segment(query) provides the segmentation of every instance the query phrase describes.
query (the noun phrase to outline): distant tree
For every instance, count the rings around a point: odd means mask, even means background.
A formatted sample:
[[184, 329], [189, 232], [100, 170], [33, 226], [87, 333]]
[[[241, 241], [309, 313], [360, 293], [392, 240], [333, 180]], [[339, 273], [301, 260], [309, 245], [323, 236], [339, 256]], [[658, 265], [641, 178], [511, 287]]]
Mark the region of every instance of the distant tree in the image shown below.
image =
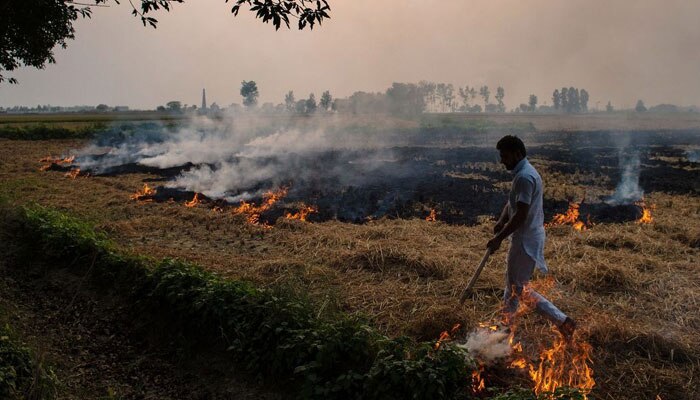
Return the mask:
[[305, 114], [306, 112], [306, 100], [302, 99], [299, 99], [295, 104], [295, 112], [299, 114]]
[[105, 112], [109, 110], [109, 106], [105, 104], [100, 104], [94, 108], [100, 112]]
[[285, 107], [288, 112], [294, 112], [296, 103], [295, 98], [293, 91], [290, 90], [285, 96]]
[[329, 91], [327, 90], [328, 91], [324, 91], [319, 102], [321, 107], [323, 111], [328, 111], [332, 103], [333, 98], [332, 97]]
[[[105, 6], [111, 0], [85, 0], [81, 2], [69, 0], [2, 0], [0, 4], [0, 82], [5, 81], [2, 71], [12, 71], [23, 65], [43, 69], [46, 63], [55, 63], [53, 49], [60, 46], [65, 49], [67, 40], [74, 39], [75, 30], [73, 24], [80, 17], [91, 17], [90, 5]], [[242, 6], [250, 6], [249, 10], [265, 23], [271, 23], [278, 30], [283, 24], [290, 28], [290, 17], [296, 19], [298, 28], [303, 29], [308, 26], [311, 30], [317, 22], [319, 26], [323, 20], [329, 17], [330, 8], [326, 0], [232, 0], [233, 5], [231, 11], [236, 16]], [[164, 10], [169, 11], [174, 3], [181, 3], [185, 0], [139, 0], [130, 0], [131, 13], [140, 19], [144, 26], [148, 25], [156, 28], [158, 21], [148, 14], [153, 11]], [[17, 83], [16, 79], [9, 77], [9, 83]], [[119, 4], [119, 0], [113, 2]]]
[[249, 108], [254, 108], [257, 104], [257, 99], [259, 95], [258, 89], [255, 81], [242, 81], [240, 92], [240, 94], [243, 98], [243, 105]]
[[182, 108], [182, 103], [179, 101], [171, 101], [167, 103], [166, 102], [166, 106], [169, 111], [174, 112], [180, 112]]
[[156, 111], [161, 112], [162, 112], [166, 111], [166, 108], [164, 106], [160, 105], [156, 108]]
[[452, 84], [447, 84], [445, 87], [444, 98], [444, 102], [446, 106], [448, 111], [452, 112], [456, 111], [454, 110], [455, 102], [454, 85]]
[[420, 81], [418, 84], [418, 90], [422, 93], [424, 98], [423, 101], [427, 108], [428, 106], [430, 111], [435, 111], [437, 106], [436, 104], [437, 92], [437, 86], [435, 83], [426, 81]]
[[555, 110], [559, 110], [561, 106], [561, 97], [560, 93], [558, 89], [555, 89], [552, 96], [553, 104]]
[[585, 89], [581, 89], [580, 92], [580, 101], [581, 111], [586, 112], [588, 112], [588, 108], [589, 94]]
[[529, 104], [521, 103], [516, 111], [523, 112], [529, 112], [530, 110]]
[[469, 109], [470, 97], [470, 87], [466, 84], [464, 88], [459, 87], [458, 93], [459, 95], [462, 100], [462, 109], [466, 111]]
[[606, 106], [606, 112], [613, 112], [614, 110], [614, 109], [610, 101], [609, 100]]
[[538, 99], [536, 95], [532, 94], [529, 97], [528, 107], [528, 111], [533, 112], [535, 112], [537, 107]]
[[639, 100], [638, 100], [635, 107], [635, 111], [640, 112], [645, 112], [648, 110], [641, 99]]
[[[402, 115], [407, 116], [420, 114], [424, 111], [426, 106], [425, 99], [425, 92], [418, 85], [411, 83], [398, 83], [394, 82], [391, 87], [387, 89], [385, 99], [389, 109], [389, 112], [395, 115]], [[442, 91], [447, 90], [444, 84]]]
[[500, 86], [499, 86], [496, 93], [495, 97], [497, 101], [498, 105], [498, 112], [505, 112], [505, 106], [503, 101], [505, 94], [504, 88]]
[[490, 103], [485, 106], [485, 112], [490, 113], [495, 113], [500, 112], [500, 109], [498, 105]]
[[484, 85], [486, 86], [482, 86], [479, 91], [479, 95], [484, 99], [484, 106], [487, 107], [489, 103], [490, 92], [488, 86]]
[[316, 111], [317, 107], [315, 96], [313, 93], [310, 93], [309, 97], [306, 101], [306, 105], [305, 112], [308, 114], [314, 113]]
[[560, 92], [561, 109], [566, 112], [570, 111], [569, 101], [568, 88], [564, 87], [563, 87]]

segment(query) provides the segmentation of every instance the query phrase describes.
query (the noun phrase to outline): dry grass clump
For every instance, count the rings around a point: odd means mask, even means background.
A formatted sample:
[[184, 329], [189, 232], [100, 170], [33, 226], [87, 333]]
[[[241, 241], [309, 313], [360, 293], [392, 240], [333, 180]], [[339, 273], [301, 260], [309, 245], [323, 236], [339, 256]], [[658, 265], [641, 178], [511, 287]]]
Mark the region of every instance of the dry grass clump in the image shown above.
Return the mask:
[[444, 265], [441, 265], [433, 259], [424, 256], [414, 250], [391, 248], [384, 249], [380, 246], [372, 246], [364, 250], [343, 252], [339, 253], [337, 259], [331, 263], [333, 266], [344, 270], [351, 270], [355, 268], [360, 268], [380, 273], [413, 272], [423, 278], [431, 277], [437, 279], [444, 279], [448, 276], [448, 272]]

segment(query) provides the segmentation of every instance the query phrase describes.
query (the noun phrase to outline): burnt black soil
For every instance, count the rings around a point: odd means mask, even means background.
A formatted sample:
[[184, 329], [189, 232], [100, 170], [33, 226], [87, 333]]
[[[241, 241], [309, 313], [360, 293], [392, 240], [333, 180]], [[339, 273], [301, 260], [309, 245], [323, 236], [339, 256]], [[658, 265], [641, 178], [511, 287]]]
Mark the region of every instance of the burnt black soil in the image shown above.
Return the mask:
[[[287, 172], [275, 178], [275, 182], [263, 182], [225, 194], [232, 197], [245, 193], [258, 193], [281, 184], [291, 188], [286, 198], [261, 216], [261, 220], [271, 223], [301, 203], [317, 205], [318, 212], [309, 216], [310, 221], [336, 220], [359, 223], [378, 218], [426, 218], [434, 208], [440, 221], [452, 224], [475, 224], [481, 215], [497, 215], [506, 199], [505, 186], [496, 184], [509, 181], [511, 175], [499, 164], [496, 150], [489, 147], [465, 145], [471, 141], [466, 135], [459, 147], [426, 146], [407, 145], [368, 150], [338, 150], [286, 155], [283, 161], [269, 157], [260, 161], [262, 165], [285, 165]], [[684, 147], [700, 146], [700, 131], [585, 132], [526, 133], [524, 139], [528, 145], [528, 155], [541, 172], [581, 176], [573, 185], [596, 186], [612, 194], [624, 171], [621, 160], [638, 160], [639, 184], [645, 193], [700, 194], [699, 164], [688, 160]], [[624, 222], [633, 220], [641, 216], [641, 210], [630, 202], [621, 206], [609, 206], [600, 199], [600, 204], [582, 205], [582, 215], [588, 215], [592, 222]], [[193, 167], [191, 163], [161, 170], [132, 163], [114, 167], [99, 173], [110, 175], [126, 173], [150, 173], [159, 176], [151, 181], [164, 182]], [[159, 187], [154, 201], [187, 201], [192, 199], [194, 192], [168, 188], [166, 184]], [[545, 198], [545, 212], [547, 219], [566, 210], [569, 204], [559, 199]]]

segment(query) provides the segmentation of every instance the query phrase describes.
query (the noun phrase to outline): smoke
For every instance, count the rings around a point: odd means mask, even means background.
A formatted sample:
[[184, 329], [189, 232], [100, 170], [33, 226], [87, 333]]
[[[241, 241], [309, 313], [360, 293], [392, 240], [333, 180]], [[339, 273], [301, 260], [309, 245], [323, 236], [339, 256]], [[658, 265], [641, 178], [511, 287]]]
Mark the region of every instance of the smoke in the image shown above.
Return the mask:
[[[164, 186], [169, 188], [198, 192], [212, 198], [235, 202], [258, 196], [265, 191], [297, 182], [325, 180], [341, 185], [357, 185], [371, 180], [373, 171], [395, 161], [392, 151], [376, 141], [370, 143], [363, 139], [364, 135], [351, 135], [338, 128], [340, 118], [310, 118], [294, 122], [283, 119], [258, 118], [253, 115], [243, 117], [228, 115], [219, 120], [199, 116], [190, 118], [181, 127], [173, 128], [160, 123], [134, 126], [117, 126], [77, 153], [76, 161], [83, 170], [98, 174], [112, 173], [126, 166], [138, 166], [159, 169], [178, 168], [182, 171]], [[315, 164], [314, 160], [323, 161], [323, 168]], [[406, 172], [396, 169], [397, 177]]]
[[700, 163], [700, 149], [695, 149], [697, 150], [690, 150], [686, 151], [686, 156], [689, 162], [698, 163]]
[[617, 186], [613, 195], [608, 202], [612, 204], [626, 204], [640, 200], [643, 196], [644, 192], [639, 185], [639, 180], [641, 163], [639, 153], [635, 151], [628, 152], [630, 153], [621, 152], [619, 156], [619, 161], [621, 173], [621, 179]]
[[501, 331], [495, 331], [488, 328], [481, 328], [481, 327], [470, 333], [464, 346], [470, 354], [485, 364], [492, 364], [501, 359], [508, 357], [511, 353], [512, 349], [508, 342], [509, 335], [505, 332]]

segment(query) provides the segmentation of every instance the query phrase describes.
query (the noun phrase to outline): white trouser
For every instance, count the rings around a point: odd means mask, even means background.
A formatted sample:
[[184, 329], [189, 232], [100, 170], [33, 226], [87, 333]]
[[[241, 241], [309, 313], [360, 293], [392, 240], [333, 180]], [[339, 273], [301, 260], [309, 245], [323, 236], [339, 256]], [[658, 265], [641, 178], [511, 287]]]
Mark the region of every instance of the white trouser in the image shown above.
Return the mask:
[[510, 321], [512, 317], [518, 309], [519, 301], [522, 296], [524, 287], [528, 303], [534, 303], [536, 311], [557, 325], [563, 323], [567, 317], [561, 310], [543, 296], [528, 286], [528, 284], [533, 274], [536, 263], [525, 251], [520, 242], [513, 242], [510, 247], [507, 259], [507, 268], [505, 278], [504, 305], [504, 313], [507, 321]]

